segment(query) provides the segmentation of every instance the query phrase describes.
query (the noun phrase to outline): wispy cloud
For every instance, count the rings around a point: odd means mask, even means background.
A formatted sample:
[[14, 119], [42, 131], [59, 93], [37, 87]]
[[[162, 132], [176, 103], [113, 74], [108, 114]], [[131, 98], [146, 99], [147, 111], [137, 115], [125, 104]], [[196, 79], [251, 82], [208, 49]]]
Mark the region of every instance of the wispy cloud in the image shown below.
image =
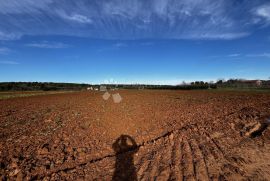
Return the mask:
[[266, 5], [259, 6], [259, 7], [255, 9], [255, 14], [260, 17], [267, 21], [269, 24], [270, 22], [270, 4], [264, 4]]
[[91, 24], [93, 21], [89, 18], [87, 16], [75, 13], [70, 15], [69, 16], [66, 12], [62, 11], [58, 11], [59, 15], [63, 18], [67, 20], [72, 21], [78, 23], [87, 24]]
[[259, 57], [266, 58], [270, 58], [270, 53], [263, 53], [259, 54], [251, 54], [245, 55], [248, 57]]
[[[236, 2], [232, 0], [194, 0], [196, 1], [184, 0], [179, 1], [171, 0], [150, 0], [146, 1], [140, 0], [117, 0], [113, 1], [95, 0], [88, 1], [78, 0], [72, 2], [63, 0], [10, 0], [8, 1], [0, 1], [0, 40], [13, 40], [18, 38], [22, 35], [65, 35], [78, 36], [103, 39], [119, 39], [123, 40], [130, 39], [150, 39], [154, 38], [165, 39], [191, 39], [214, 40], [218, 39], [225, 40], [230, 40], [244, 37], [250, 35], [253, 29], [254, 24], [249, 21], [261, 18], [270, 21], [269, 4], [263, 4], [262, 1], [246, 1]], [[10, 34], [4, 33], [5, 32], [10, 32]]]
[[79, 14], [76, 14], [69, 16], [68, 19], [81, 23], [92, 23], [92, 20], [85, 16]]
[[229, 54], [228, 57], [237, 57], [241, 56], [241, 54], [235, 53], [233, 54]]
[[140, 44], [140, 45], [145, 46], [151, 46], [155, 44], [152, 42], [143, 42], [141, 43]]
[[[20, 39], [22, 35], [19, 33], [6, 33], [1, 31], [1, 27], [0, 30], [0, 40], [16, 40]], [[1, 18], [1, 14], [0, 16]]]
[[0, 54], [4, 54], [5, 55], [10, 53], [12, 51], [8, 48], [3, 47], [1, 48], [0, 46]]
[[129, 46], [128, 45], [124, 43], [117, 43], [113, 45], [113, 47], [117, 48], [121, 48]]
[[42, 41], [44, 42], [34, 43], [30, 43], [25, 45], [29, 47], [40, 48], [53, 49], [57, 49], [66, 48], [70, 47], [70, 45], [59, 42], [54, 42]]
[[15, 61], [0, 61], [0, 64], [13, 65], [18, 65], [19, 63]]
[[0, 1], [0, 9], [2, 14], [16, 14], [33, 13], [41, 13], [42, 10], [50, 5], [53, 1], [54, 0], [22, 0], [24, 1], [18, 0], [11, 0], [7, 1]]

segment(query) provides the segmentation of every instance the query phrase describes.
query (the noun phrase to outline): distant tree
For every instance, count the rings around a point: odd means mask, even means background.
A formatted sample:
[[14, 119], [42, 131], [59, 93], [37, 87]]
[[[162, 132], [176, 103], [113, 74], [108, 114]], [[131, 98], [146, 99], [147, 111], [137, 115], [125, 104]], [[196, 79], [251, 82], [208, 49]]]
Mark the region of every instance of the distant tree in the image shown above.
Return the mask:
[[225, 81], [225, 79], [218, 79], [216, 83], [219, 84], [223, 84]]

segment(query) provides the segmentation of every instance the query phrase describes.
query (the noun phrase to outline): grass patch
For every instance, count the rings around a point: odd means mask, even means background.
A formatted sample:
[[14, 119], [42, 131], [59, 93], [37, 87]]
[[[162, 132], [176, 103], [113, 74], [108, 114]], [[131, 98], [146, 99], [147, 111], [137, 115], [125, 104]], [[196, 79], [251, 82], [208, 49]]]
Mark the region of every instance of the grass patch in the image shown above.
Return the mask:
[[18, 91], [20, 92], [16, 91], [11, 91], [13, 92], [0, 92], [0, 100], [5, 99], [15, 98], [22, 97], [26, 97], [42, 95], [58, 94], [62, 93], [75, 92], [73, 91]]

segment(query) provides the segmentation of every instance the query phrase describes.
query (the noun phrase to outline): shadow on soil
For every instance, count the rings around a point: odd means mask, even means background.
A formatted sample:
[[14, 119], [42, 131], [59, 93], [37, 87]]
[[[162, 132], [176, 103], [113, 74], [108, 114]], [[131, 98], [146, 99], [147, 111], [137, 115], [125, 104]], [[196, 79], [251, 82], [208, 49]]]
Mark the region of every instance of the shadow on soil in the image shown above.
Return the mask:
[[131, 136], [127, 135], [122, 135], [113, 143], [112, 147], [114, 150], [116, 154], [116, 158], [115, 169], [114, 174], [112, 180], [115, 181], [135, 181], [137, 180], [137, 176], [136, 169], [134, 165], [133, 157], [136, 152], [137, 152], [139, 148], [136, 143], [134, 139]]

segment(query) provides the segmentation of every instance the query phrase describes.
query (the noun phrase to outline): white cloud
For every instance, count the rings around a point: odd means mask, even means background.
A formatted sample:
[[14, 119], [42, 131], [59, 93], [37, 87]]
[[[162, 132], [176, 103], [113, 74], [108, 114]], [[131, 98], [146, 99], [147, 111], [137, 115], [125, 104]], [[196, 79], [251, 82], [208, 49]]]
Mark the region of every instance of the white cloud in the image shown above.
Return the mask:
[[6, 54], [10, 53], [11, 50], [8, 48], [3, 47], [1, 48], [0, 46], [0, 54]]
[[70, 15], [69, 15], [65, 12], [62, 10], [57, 10], [58, 13], [60, 17], [64, 18], [64, 19], [79, 23], [86, 24], [91, 24], [93, 21], [89, 18], [86, 16], [79, 14], [75, 14], [77, 13]]
[[67, 48], [71, 46], [68, 45], [60, 42], [54, 42], [42, 41], [44, 42], [36, 43], [30, 43], [25, 45], [29, 47], [40, 48], [55, 49]]
[[70, 15], [69, 19], [80, 23], [92, 23], [92, 20], [85, 16], [79, 14], [75, 14], [71, 16]]
[[268, 21], [270, 21], [270, 4], [265, 5], [261, 6], [256, 9], [255, 13], [259, 16], [266, 19]]
[[15, 61], [0, 61], [0, 64], [13, 65], [18, 65], [19, 63]]

